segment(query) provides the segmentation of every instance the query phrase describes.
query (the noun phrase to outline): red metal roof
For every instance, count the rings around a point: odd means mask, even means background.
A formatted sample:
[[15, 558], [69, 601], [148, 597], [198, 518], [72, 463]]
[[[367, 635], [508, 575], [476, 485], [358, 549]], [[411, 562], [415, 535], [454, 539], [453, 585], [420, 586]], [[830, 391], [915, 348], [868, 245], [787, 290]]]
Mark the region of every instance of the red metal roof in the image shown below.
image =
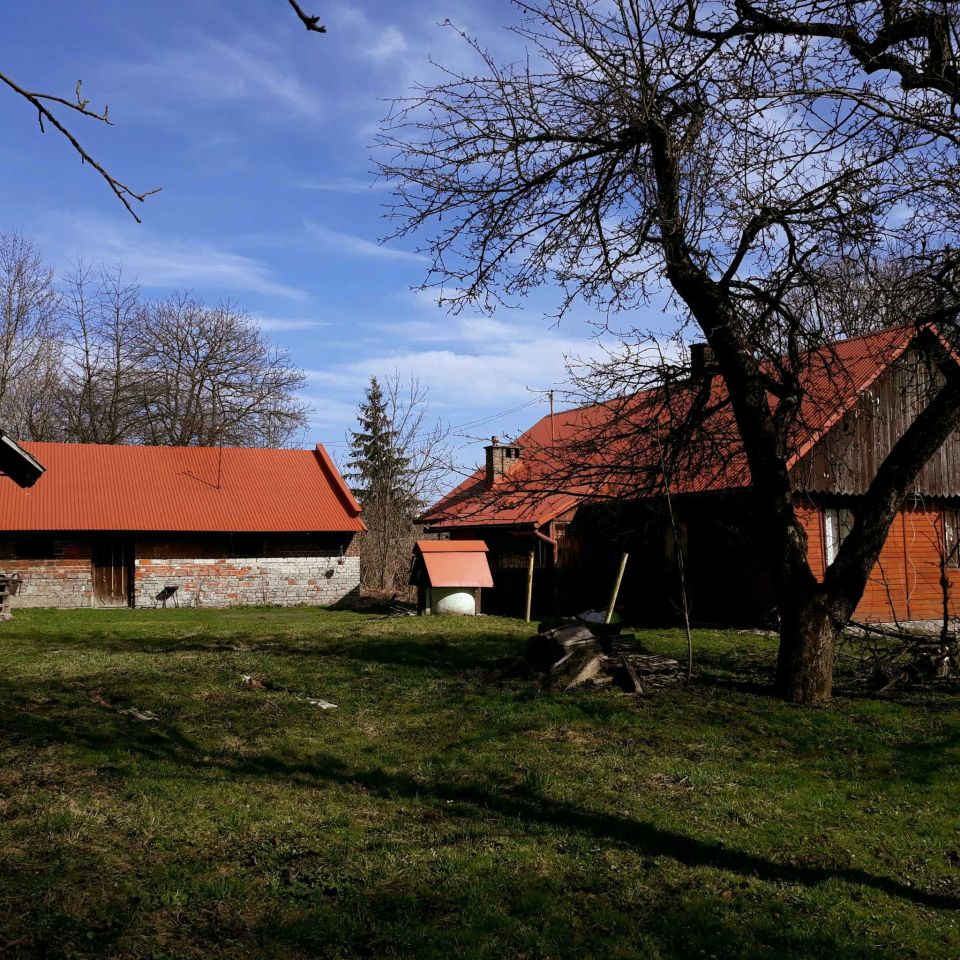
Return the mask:
[[[663, 423], [665, 406], [663, 390], [655, 389], [546, 416], [515, 441], [523, 453], [507, 475], [488, 488], [482, 467], [424, 513], [420, 520], [435, 529], [511, 526], [539, 527], [594, 496], [616, 497], [620, 483], [625, 493], [636, 495], [636, 478], [643, 469], [656, 473], [660, 453], [656, 447], [657, 423]], [[793, 467], [879, 377], [915, 341], [916, 327], [904, 326], [831, 344], [809, 355], [800, 375], [804, 398], [791, 444]], [[702, 426], [685, 462], [675, 469], [670, 487], [674, 493], [694, 493], [742, 488], [749, 485], [749, 471], [723, 378], [713, 377], [708, 406], [713, 412]], [[695, 389], [675, 390], [669, 405], [671, 415], [682, 417], [694, 400]]]
[[422, 554], [433, 553], [468, 553], [487, 552], [488, 548], [485, 542], [480, 540], [425, 540], [417, 542], [416, 546]]
[[432, 587], [451, 587], [484, 588], [494, 586], [486, 555], [487, 549], [486, 544], [481, 541], [418, 541], [416, 546], [421, 554]]
[[46, 472], [29, 491], [6, 484], [0, 485], [0, 531], [297, 532], [347, 532], [364, 530], [359, 507], [325, 449], [319, 443], [315, 450], [175, 447], [24, 442], [22, 446], [46, 467]]

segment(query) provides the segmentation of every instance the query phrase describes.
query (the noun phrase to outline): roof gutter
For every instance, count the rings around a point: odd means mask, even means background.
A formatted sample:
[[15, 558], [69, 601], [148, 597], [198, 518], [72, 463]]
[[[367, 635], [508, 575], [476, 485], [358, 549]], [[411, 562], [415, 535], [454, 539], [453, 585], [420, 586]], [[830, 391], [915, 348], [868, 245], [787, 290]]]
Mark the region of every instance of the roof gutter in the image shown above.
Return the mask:
[[533, 532], [536, 537], [550, 545], [556, 550], [558, 545], [556, 540], [543, 533], [538, 529], [534, 527]]

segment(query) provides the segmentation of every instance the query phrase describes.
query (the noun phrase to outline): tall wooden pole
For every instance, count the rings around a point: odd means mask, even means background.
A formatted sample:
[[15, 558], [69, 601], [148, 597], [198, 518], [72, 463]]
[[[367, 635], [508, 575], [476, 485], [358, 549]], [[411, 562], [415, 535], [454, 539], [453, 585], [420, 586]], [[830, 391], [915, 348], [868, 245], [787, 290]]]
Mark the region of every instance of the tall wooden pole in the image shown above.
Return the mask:
[[613, 589], [605, 620], [605, 624], [610, 624], [614, 613], [614, 609], [624, 574], [626, 565], [628, 560], [628, 553], [623, 553], [617, 577]]
[[529, 554], [527, 585], [525, 613], [525, 622], [530, 622], [531, 618], [533, 584], [534, 574], [535, 552], [531, 550]]

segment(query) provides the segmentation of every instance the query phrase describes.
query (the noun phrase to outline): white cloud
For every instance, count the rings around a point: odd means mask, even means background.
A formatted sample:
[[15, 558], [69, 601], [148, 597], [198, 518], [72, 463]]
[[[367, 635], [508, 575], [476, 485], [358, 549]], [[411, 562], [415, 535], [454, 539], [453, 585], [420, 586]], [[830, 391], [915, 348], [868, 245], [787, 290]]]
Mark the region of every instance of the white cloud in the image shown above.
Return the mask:
[[289, 66], [289, 58], [281, 47], [264, 38], [245, 35], [229, 41], [205, 36], [195, 36], [175, 48], [161, 49], [153, 56], [124, 66], [131, 77], [149, 80], [153, 101], [159, 91], [179, 99], [186, 95], [193, 101], [218, 103], [240, 101], [247, 105], [259, 103], [266, 107], [266, 116], [289, 115], [314, 118], [322, 111], [323, 103], [317, 91], [301, 79]]
[[363, 47], [363, 53], [372, 59], [380, 61], [405, 53], [409, 47], [406, 39], [400, 29], [393, 25], [389, 25], [382, 29], [371, 44]]
[[58, 219], [55, 244], [45, 244], [49, 249], [69, 243], [64, 252], [69, 259], [80, 249], [87, 261], [121, 262], [128, 273], [148, 288], [183, 288], [232, 292], [250, 292], [297, 300], [306, 298], [306, 292], [277, 280], [271, 268], [261, 261], [202, 241], [151, 235], [149, 226], [132, 226], [77, 215]]
[[305, 221], [306, 228], [324, 250], [333, 253], [341, 253], [356, 256], [390, 260], [418, 261], [425, 262], [427, 258], [419, 254], [389, 246], [348, 233], [331, 229], [309, 221]]
[[309, 190], [350, 194], [365, 194], [371, 192], [382, 192], [390, 189], [390, 184], [384, 179], [368, 179], [360, 177], [345, 176], [319, 181], [304, 181], [298, 184], [301, 188]]
[[329, 326], [329, 322], [313, 318], [301, 317], [286, 317], [266, 316], [254, 314], [252, 318], [263, 330], [273, 332], [295, 332]]

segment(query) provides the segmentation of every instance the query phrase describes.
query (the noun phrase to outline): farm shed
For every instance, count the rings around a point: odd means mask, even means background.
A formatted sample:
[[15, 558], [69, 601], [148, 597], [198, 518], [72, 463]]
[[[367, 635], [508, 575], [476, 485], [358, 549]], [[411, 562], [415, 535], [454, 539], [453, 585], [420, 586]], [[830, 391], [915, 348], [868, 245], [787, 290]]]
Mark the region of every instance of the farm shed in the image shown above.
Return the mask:
[[[690, 382], [673, 388], [669, 402], [655, 389], [546, 416], [510, 445], [493, 441], [486, 449], [486, 464], [420, 517], [428, 531], [454, 539], [482, 537], [487, 544], [496, 587], [484, 594], [485, 610], [518, 614], [522, 611], [526, 558], [535, 551], [534, 605], [540, 612], [573, 611], [604, 604], [621, 550], [631, 554], [620, 600], [636, 616], [663, 623], [677, 617], [680, 607], [677, 549], [683, 559], [692, 615], [700, 623], [766, 624], [774, 607], [772, 584], [757, 549], [749, 491], [749, 474], [722, 378], [711, 368], [709, 353], [699, 348], [692, 357]], [[946, 355], [946, 364], [960, 374], [954, 351], [932, 330], [906, 326], [831, 344], [809, 356], [804, 375], [805, 399], [798, 417], [790, 468], [796, 507], [806, 531], [812, 571], [821, 578], [852, 521], [853, 512], [881, 462], [923, 406], [926, 389], [942, 381], [943, 371], [929, 360], [931, 347]], [[942, 575], [948, 586], [950, 615], [960, 615], [960, 437], [955, 435], [926, 463], [898, 514], [855, 616], [864, 621], [929, 621], [943, 616]], [[674, 418], [680, 423], [698, 396], [711, 412], [694, 430], [668, 481], [676, 523], [671, 523], [664, 508], [664, 479], [658, 437]]]
[[223, 606], [250, 604], [333, 604], [359, 589], [360, 562], [353, 545], [355, 534], [364, 529], [359, 507], [323, 446], [308, 450], [25, 443], [22, 448], [49, 468], [30, 490], [0, 484], [0, 571], [22, 578], [18, 605], [59, 607], [188, 605]]
[[459, 539], [455, 540], [420, 540], [415, 545], [410, 582], [418, 587], [418, 612], [422, 614], [447, 613], [472, 615], [480, 610], [480, 590], [494, 586], [487, 558], [487, 546], [483, 541]]

